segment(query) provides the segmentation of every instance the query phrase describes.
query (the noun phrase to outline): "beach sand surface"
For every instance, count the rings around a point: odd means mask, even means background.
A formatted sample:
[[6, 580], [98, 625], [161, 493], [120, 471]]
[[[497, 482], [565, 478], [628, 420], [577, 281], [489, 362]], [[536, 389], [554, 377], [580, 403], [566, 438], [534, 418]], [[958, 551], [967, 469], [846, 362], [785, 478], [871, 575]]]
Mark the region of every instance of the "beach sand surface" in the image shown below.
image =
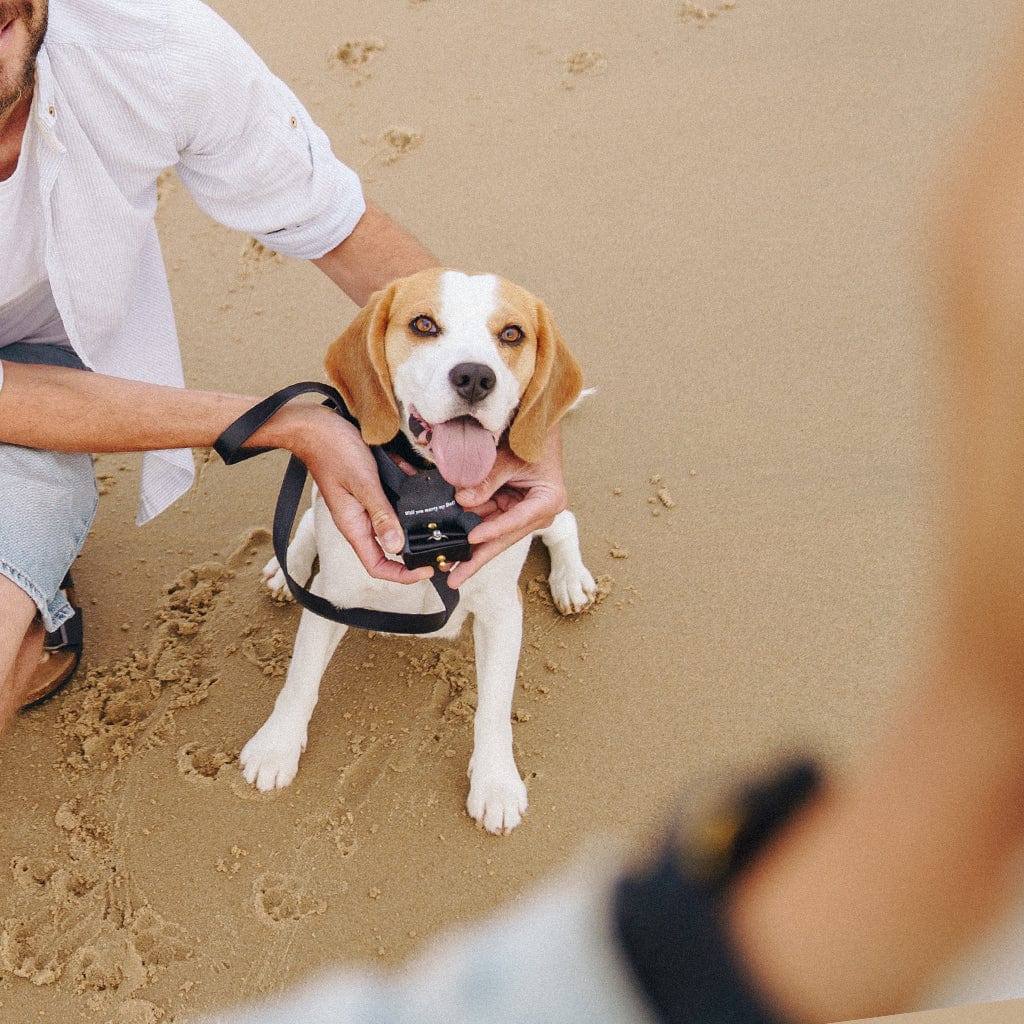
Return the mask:
[[[410, 0], [279, 4], [214, 0], [216, 7], [295, 90], [375, 199], [453, 268], [501, 273], [544, 297], [597, 393], [565, 422], [565, 469], [587, 564], [603, 586], [599, 605], [567, 620], [546, 596], [546, 556], [535, 548], [524, 571], [525, 637], [514, 704], [516, 752], [531, 804], [521, 828], [502, 839], [478, 830], [464, 812], [475, 683], [469, 634], [455, 644], [349, 634], [328, 669], [296, 782], [268, 796], [244, 783], [236, 755], [269, 712], [284, 676], [299, 612], [271, 600], [259, 581], [283, 458], [278, 452], [229, 469], [200, 451], [195, 489], [156, 521], [136, 529], [137, 457], [98, 457], [102, 499], [97, 525], [74, 569], [88, 632], [84, 670], [64, 694], [23, 715], [4, 741], [0, 836], [0, 1022], [168, 1022], [280, 990], [327, 966], [396, 967], [440, 932], [511, 905], [598, 836], [629, 844], [655, 830], [675, 801], [806, 751], [837, 769], [863, 751], [906, 687], [924, 632], [934, 568], [937, 349], [923, 236], [929, 190], [1017, 7], [1005, 0], [975, 10], [914, 0], [832, 5], [805, 0], [643, 4]], [[190, 385], [255, 394], [322, 375], [322, 354], [356, 310], [315, 268], [285, 260], [205, 218], [171, 171], [160, 179], [159, 222]], [[1024, 1004], [911, 1018], [932, 1024], [1018, 1020]]]

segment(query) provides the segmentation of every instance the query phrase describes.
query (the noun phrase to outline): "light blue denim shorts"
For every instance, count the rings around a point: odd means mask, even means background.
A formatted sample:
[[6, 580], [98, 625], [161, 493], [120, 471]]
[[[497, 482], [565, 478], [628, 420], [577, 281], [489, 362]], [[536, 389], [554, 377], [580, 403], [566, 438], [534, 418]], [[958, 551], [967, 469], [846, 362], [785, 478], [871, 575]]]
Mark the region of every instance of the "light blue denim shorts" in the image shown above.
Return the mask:
[[[53, 631], [72, 615], [72, 609], [58, 587], [80, 551], [95, 516], [98, 494], [91, 455], [38, 450], [0, 443], [0, 493], [3, 509], [0, 521], [0, 572], [26, 592], [37, 603], [46, 631]], [[73, 351], [53, 345], [30, 343], [17, 343], [0, 348], [0, 359], [13, 362], [38, 363], [85, 368]]]

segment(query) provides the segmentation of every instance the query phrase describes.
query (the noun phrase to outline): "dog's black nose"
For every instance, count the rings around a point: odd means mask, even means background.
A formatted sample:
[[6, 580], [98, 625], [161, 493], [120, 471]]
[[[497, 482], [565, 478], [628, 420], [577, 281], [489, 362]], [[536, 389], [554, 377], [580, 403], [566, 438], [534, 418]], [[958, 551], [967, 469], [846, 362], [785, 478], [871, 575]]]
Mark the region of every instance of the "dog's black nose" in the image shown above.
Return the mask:
[[496, 386], [496, 377], [494, 372], [490, 367], [483, 364], [466, 362], [454, 366], [449, 373], [449, 379], [456, 392], [470, 404], [474, 404], [486, 398]]

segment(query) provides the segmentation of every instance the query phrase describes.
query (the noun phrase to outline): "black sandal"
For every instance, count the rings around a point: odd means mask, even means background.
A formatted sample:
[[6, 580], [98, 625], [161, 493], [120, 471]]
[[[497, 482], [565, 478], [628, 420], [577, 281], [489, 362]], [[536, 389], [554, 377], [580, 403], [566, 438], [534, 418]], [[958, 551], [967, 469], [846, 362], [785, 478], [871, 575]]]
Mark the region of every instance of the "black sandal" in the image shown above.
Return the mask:
[[44, 655], [33, 673], [29, 691], [22, 704], [23, 708], [39, 703], [58, 691], [72, 679], [80, 664], [84, 643], [84, 636], [81, 607], [77, 607], [73, 581], [69, 571], [62, 582], [61, 589], [72, 607], [73, 615], [56, 630], [46, 634], [43, 646]]

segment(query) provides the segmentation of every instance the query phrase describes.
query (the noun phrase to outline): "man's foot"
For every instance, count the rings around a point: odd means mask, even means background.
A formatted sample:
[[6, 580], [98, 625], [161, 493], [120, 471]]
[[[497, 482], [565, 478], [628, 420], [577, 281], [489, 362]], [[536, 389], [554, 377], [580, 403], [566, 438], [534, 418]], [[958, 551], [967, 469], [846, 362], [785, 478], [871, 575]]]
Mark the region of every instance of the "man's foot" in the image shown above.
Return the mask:
[[73, 616], [54, 632], [45, 634], [42, 656], [33, 672], [21, 704], [22, 708], [31, 706], [47, 698], [67, 684], [74, 675], [80, 663], [83, 647], [82, 611], [76, 604], [73, 582], [70, 573], [64, 579], [61, 588], [73, 609]]

